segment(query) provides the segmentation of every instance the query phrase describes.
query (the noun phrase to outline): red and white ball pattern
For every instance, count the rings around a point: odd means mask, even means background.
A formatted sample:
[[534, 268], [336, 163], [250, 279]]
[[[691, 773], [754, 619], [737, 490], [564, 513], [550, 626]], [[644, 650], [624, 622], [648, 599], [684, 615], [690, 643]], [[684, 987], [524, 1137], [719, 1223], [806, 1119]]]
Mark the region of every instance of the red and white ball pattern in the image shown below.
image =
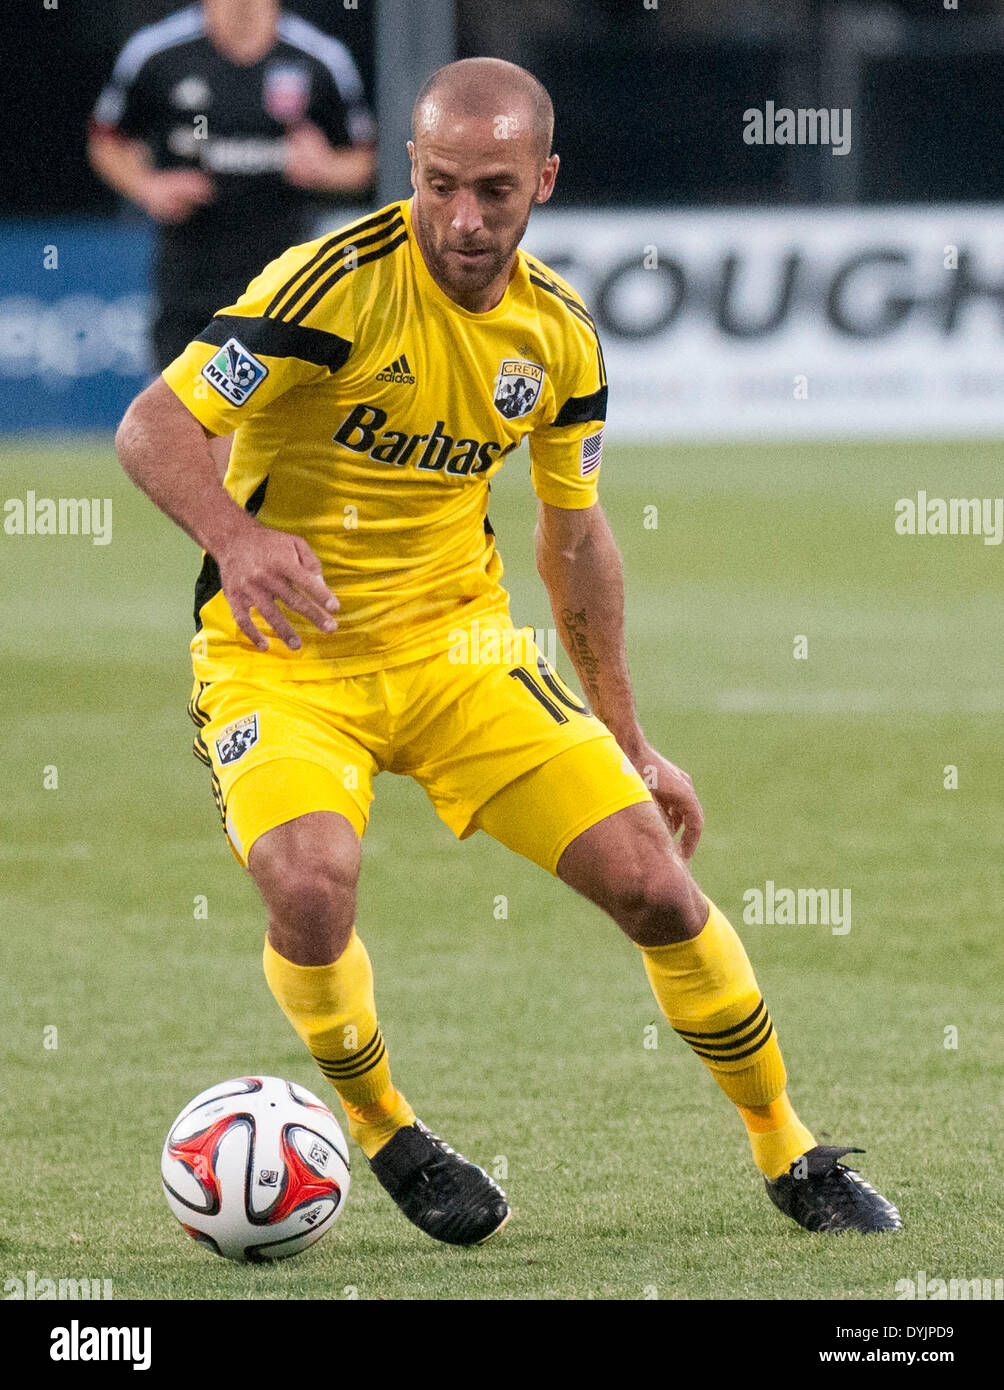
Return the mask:
[[197, 1095], [176, 1118], [165, 1141], [161, 1163], [162, 1182], [167, 1203], [188, 1234], [227, 1258], [244, 1261], [279, 1259], [296, 1254], [318, 1241], [332, 1226], [344, 1207], [350, 1186], [349, 1155], [343, 1133], [332, 1111], [307, 1089], [276, 1077], [254, 1076], [222, 1082]]

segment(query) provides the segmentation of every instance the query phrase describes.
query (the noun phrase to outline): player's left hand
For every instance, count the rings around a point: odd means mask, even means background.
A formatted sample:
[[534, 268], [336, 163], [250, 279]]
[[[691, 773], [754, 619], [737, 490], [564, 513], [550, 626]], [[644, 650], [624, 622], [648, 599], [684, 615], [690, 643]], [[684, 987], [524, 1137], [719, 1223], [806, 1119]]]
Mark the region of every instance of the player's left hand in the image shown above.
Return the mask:
[[287, 148], [284, 174], [286, 181], [295, 186], [308, 189], [324, 188], [330, 183], [332, 147], [321, 130], [313, 122], [305, 121], [289, 130], [287, 137]]
[[689, 774], [672, 763], [650, 745], [646, 744], [631, 759], [632, 764], [643, 778], [673, 835], [681, 831], [680, 848], [685, 859], [690, 859], [697, 847], [704, 825], [704, 814]]

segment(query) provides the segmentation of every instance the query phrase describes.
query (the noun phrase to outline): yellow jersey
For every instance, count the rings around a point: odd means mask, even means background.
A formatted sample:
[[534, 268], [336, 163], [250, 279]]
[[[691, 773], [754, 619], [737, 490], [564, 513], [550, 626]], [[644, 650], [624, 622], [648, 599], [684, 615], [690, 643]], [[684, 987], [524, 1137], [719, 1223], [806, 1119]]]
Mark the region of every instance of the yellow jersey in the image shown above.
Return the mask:
[[286, 611], [303, 644], [293, 653], [270, 634], [270, 651], [259, 653], [237, 628], [222, 590], [216, 561], [206, 554], [196, 588], [193, 664], [199, 679], [269, 671], [306, 679], [371, 672], [451, 647], [458, 624], [509, 613], [501, 566], [487, 512], [491, 479], [527, 435], [534, 492], [547, 504], [585, 508], [596, 500], [607, 390], [603, 358], [593, 321], [575, 291], [536, 259], [520, 251], [500, 304], [485, 313], [468, 312], [434, 282], [414, 236], [410, 201], [395, 203], [311, 243], [293, 247], [267, 266], [235, 304], [222, 310], [162, 375], [192, 414], [215, 435], [236, 432], [224, 488], [263, 525], [302, 536], [319, 556], [326, 582], [340, 600], [336, 632], [324, 635], [299, 615]]

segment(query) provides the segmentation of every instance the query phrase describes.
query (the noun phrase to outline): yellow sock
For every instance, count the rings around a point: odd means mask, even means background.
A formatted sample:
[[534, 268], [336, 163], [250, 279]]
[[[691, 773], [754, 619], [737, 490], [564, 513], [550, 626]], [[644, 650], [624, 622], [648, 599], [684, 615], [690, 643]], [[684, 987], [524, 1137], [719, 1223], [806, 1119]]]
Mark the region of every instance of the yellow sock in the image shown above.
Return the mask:
[[769, 1178], [775, 1178], [788, 1171], [794, 1160], [815, 1146], [815, 1138], [799, 1119], [785, 1089], [776, 1100], [763, 1107], [737, 1107], [746, 1126], [756, 1166]]
[[354, 929], [346, 949], [332, 965], [300, 966], [277, 954], [266, 936], [263, 963], [266, 980], [277, 1002], [322, 1071], [335, 1088], [347, 1116], [350, 1132], [370, 1158], [402, 1127], [414, 1123], [416, 1116], [405, 1098], [393, 1087], [385, 1046], [376, 1013], [371, 963], [363, 944]]
[[641, 948], [646, 972], [659, 1006], [673, 1028], [704, 1062], [723, 1091], [737, 1107], [747, 1129], [755, 1163], [767, 1177], [778, 1177], [800, 1155], [816, 1144], [811, 1132], [799, 1121], [786, 1094], [786, 1073], [774, 1028], [741, 941], [724, 915], [710, 901], [708, 921], [696, 938], [664, 946]]

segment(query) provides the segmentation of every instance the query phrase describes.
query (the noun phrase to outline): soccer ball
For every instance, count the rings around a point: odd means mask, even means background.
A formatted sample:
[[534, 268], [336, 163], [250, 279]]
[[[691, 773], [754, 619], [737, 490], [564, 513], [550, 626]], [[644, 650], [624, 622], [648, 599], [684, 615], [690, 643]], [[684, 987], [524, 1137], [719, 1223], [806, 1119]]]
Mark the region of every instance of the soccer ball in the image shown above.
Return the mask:
[[315, 1095], [299, 1085], [275, 1077], [255, 1076], [226, 1081], [201, 1092], [181, 1111], [168, 1132], [161, 1159], [162, 1186], [169, 1206], [187, 1233], [223, 1257], [252, 1262], [288, 1257], [311, 1246], [329, 1230], [344, 1207], [351, 1182], [347, 1144], [335, 1116]]

